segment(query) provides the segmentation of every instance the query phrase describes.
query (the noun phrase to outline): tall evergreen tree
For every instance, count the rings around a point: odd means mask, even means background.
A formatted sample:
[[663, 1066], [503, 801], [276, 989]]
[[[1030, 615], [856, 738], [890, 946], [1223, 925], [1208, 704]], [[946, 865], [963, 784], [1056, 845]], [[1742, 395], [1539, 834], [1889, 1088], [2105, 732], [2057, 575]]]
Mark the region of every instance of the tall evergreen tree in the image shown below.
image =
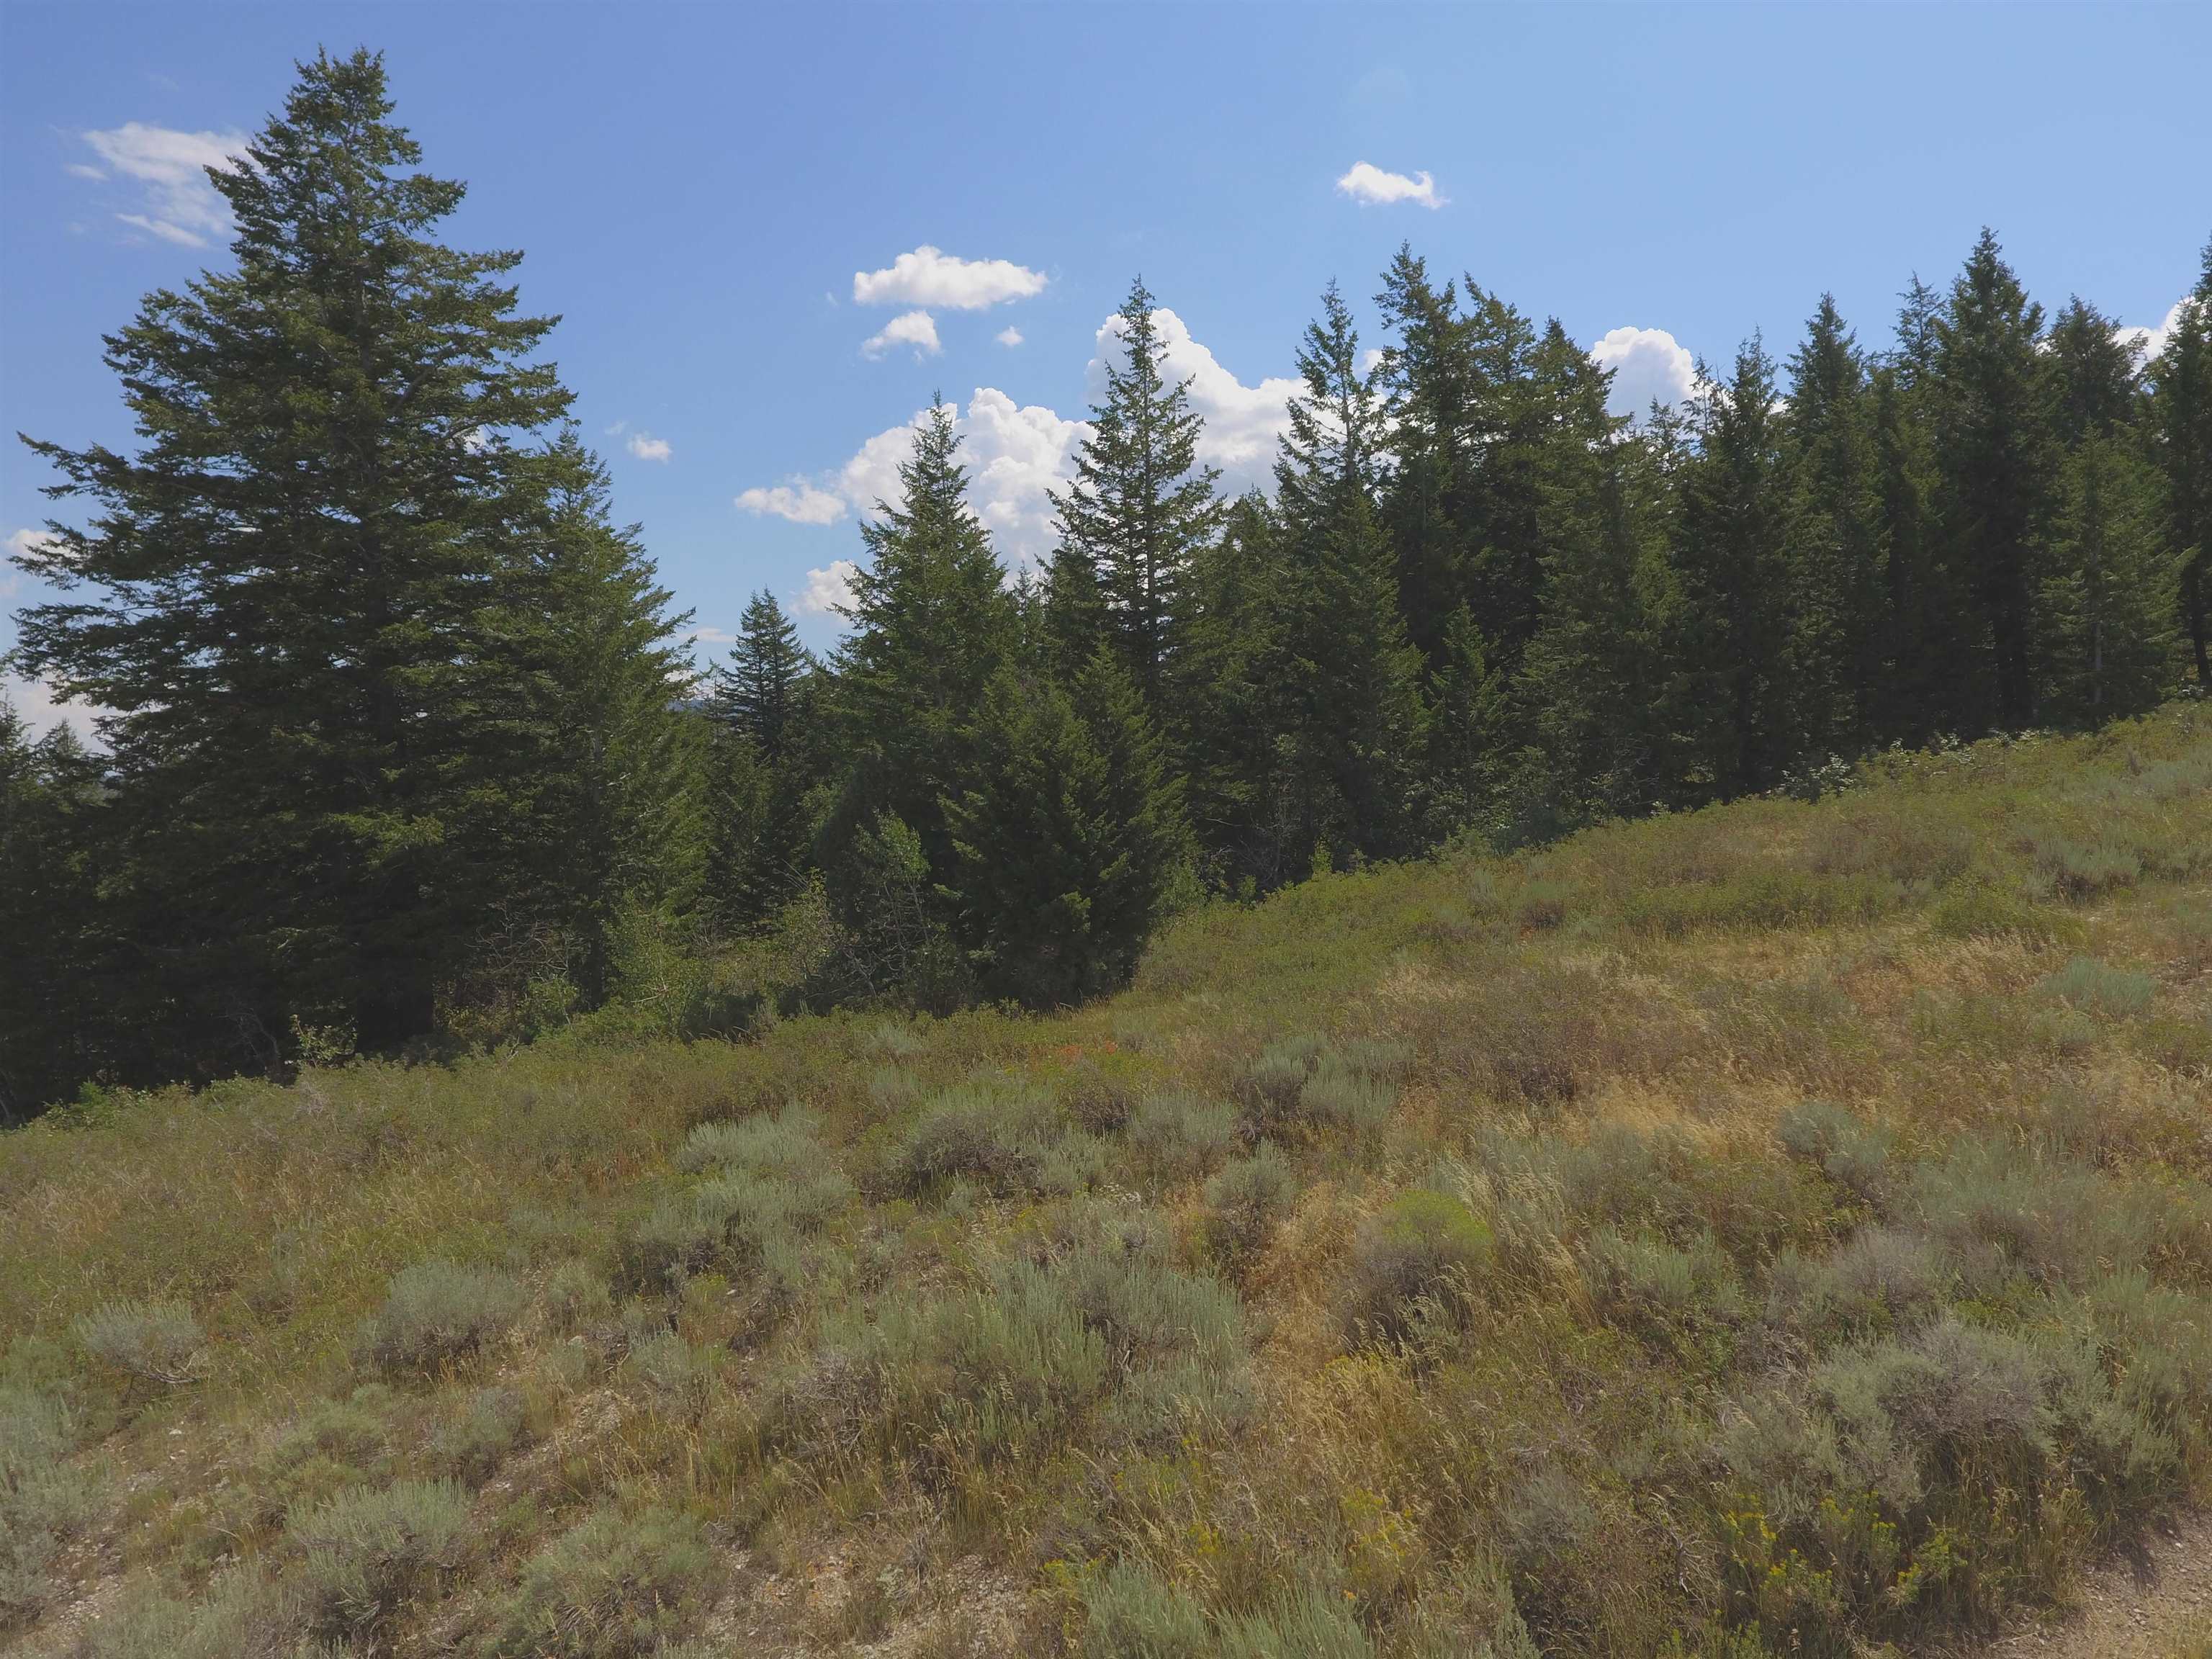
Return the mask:
[[1275, 474], [1285, 556], [1283, 572], [1291, 720], [1289, 753], [1301, 770], [1301, 837], [1309, 848], [1324, 842], [1370, 856], [1401, 854], [1409, 846], [1423, 720], [1420, 653], [1408, 643], [1398, 609], [1393, 557], [1376, 516], [1375, 495], [1382, 438], [1382, 411], [1375, 386], [1361, 368], [1357, 330], [1334, 283], [1323, 294], [1322, 318], [1309, 325], [1297, 360], [1304, 390], [1291, 398]]
[[809, 654], [799, 643], [796, 628], [771, 592], [763, 588], [751, 598], [744, 611], [729, 663], [716, 672], [709, 709], [725, 726], [750, 737], [769, 763], [782, 763], [796, 744], [806, 681], [814, 666]]
[[2207, 242], [2198, 282], [2176, 316], [2160, 355], [2153, 364], [2152, 431], [2166, 487], [2166, 538], [2182, 558], [2179, 606], [2200, 689], [2212, 685], [2212, 628], [2208, 628], [2208, 611], [2212, 611], [2212, 242]]
[[1688, 678], [1691, 764], [1714, 797], [1723, 798], [1772, 787], [1793, 752], [1788, 651], [1792, 629], [1782, 562], [1784, 527], [1773, 367], [1757, 336], [1741, 347], [1726, 385], [1705, 379], [1695, 415], [1698, 454], [1685, 473], [1676, 562], [1683, 586], [1678, 660]]
[[1984, 228], [1935, 324], [1932, 420], [1944, 560], [1978, 609], [1978, 629], [1988, 640], [1989, 675], [1962, 714], [1972, 729], [2024, 727], [2033, 719], [2037, 678], [2032, 643], [2036, 548], [2044, 529], [2052, 450], [2046, 367], [2041, 349], [2043, 309], [2028, 300], [1990, 231]]
[[707, 707], [714, 726], [709, 745], [709, 848], [706, 882], [716, 921], [725, 928], [742, 932], [762, 926], [797, 890], [806, 868], [809, 829], [804, 799], [816, 778], [814, 738], [808, 713], [817, 688], [815, 664], [798, 640], [796, 628], [771, 593], [763, 589], [746, 605], [729, 664], [715, 671]]
[[1439, 288], [1431, 281], [1425, 263], [1402, 245], [1387, 271], [1376, 301], [1384, 328], [1397, 335], [1377, 366], [1393, 459], [1381, 515], [1394, 552], [1401, 607], [1411, 638], [1432, 662], [1442, 660], [1446, 622], [1468, 596], [1469, 444], [1477, 392], [1468, 321], [1460, 313], [1455, 284], [1448, 280]]
[[[133, 915], [173, 1028], [208, 1034], [195, 1062], [210, 1067], [272, 1055], [290, 1021], [353, 1024], [365, 1046], [392, 1045], [429, 1028], [438, 984], [461, 967], [484, 917], [543, 894], [530, 863], [538, 805], [562, 765], [566, 731], [592, 721], [546, 683], [556, 642], [606, 623], [597, 602], [580, 607], [569, 562], [609, 556], [568, 533], [554, 503], [592, 492], [580, 447], [542, 441], [569, 405], [551, 365], [531, 361], [553, 321], [517, 313], [514, 253], [466, 254], [434, 240], [464, 187], [416, 171], [419, 149], [392, 120], [381, 60], [365, 52], [306, 64], [283, 110], [248, 147], [247, 164], [209, 173], [236, 218], [235, 270], [155, 294], [106, 349], [139, 428], [140, 453], [33, 445], [66, 478], [52, 493], [98, 501], [93, 530], [62, 532], [32, 562], [65, 597], [24, 613], [21, 652], [33, 671], [119, 713], [109, 730]], [[671, 627], [647, 608], [627, 638], [648, 655]]]
[[133, 1009], [119, 1002], [101, 971], [113, 963], [99, 896], [102, 843], [100, 764], [63, 725], [35, 741], [4, 695], [0, 693], [0, 937], [7, 940], [7, 961], [0, 971], [0, 1127], [27, 1117], [115, 1062]]
[[[1218, 532], [1223, 509], [1216, 496], [1218, 470], [1196, 462], [1202, 420], [1190, 404], [1188, 382], [1170, 380], [1152, 296], [1139, 277], [1122, 302], [1119, 340], [1104, 353], [1105, 396], [1091, 410], [1092, 430], [1076, 456], [1076, 477], [1066, 489], [1054, 495], [1064, 561], [1054, 562], [1054, 602], [1076, 605], [1080, 584], [1073, 569], [1087, 566], [1095, 582], [1104, 634], [1151, 706], [1159, 710], [1184, 622], [1184, 591], [1193, 560]], [[1064, 581], [1059, 574], [1064, 562], [1072, 573]]]
[[857, 570], [844, 614], [854, 628], [836, 657], [833, 697], [838, 754], [844, 770], [836, 802], [823, 823], [818, 851], [836, 900], [851, 924], [860, 923], [872, 878], [852, 865], [854, 851], [885, 842], [884, 824], [892, 821], [913, 836], [932, 885], [949, 880], [955, 860], [941, 803], [962, 794], [975, 758], [975, 719], [994, 680], [1019, 647], [1019, 619], [988, 535], [965, 500], [967, 480], [950, 409], [940, 404], [931, 410], [899, 471], [902, 500], [878, 505], [878, 518], [861, 530], [869, 558]]
[[2134, 349], [2122, 336], [2115, 321], [2075, 295], [2053, 318], [2047, 341], [2048, 363], [2053, 377], [2054, 409], [2053, 423], [2057, 438], [2070, 451], [2092, 437], [2104, 437], [2132, 422], [2137, 412], [2139, 392]]
[[2178, 560], [2160, 533], [2156, 476], [2122, 441], [2111, 436], [2086, 436], [2069, 462], [2041, 594], [2043, 647], [2053, 711], [2064, 718], [2092, 722], [2141, 713], [2171, 691], [2178, 665]]
[[1784, 556], [1792, 626], [1790, 651], [1793, 732], [1798, 745], [1814, 752], [1854, 754], [1874, 739], [1887, 672], [1888, 605], [1876, 509], [1876, 480], [1864, 362], [1831, 296], [1825, 295], [1791, 362], [1791, 395], [1784, 426]]

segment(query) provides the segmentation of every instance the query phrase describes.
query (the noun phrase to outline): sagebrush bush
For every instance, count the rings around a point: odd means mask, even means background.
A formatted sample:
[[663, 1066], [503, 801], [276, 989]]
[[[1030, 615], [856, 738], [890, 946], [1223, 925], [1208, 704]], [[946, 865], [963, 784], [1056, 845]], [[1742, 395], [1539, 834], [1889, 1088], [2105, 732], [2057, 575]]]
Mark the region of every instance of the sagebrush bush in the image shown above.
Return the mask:
[[1072, 1130], [1060, 1121], [1055, 1102], [1041, 1093], [999, 1091], [984, 1086], [968, 1086], [938, 1096], [910, 1132], [892, 1167], [901, 1189], [919, 1196], [958, 1180], [967, 1180], [994, 1194], [1079, 1191], [1097, 1178], [1104, 1165], [1097, 1142], [1085, 1132]]
[[2157, 981], [2148, 974], [2112, 967], [2090, 957], [2076, 957], [2042, 982], [2045, 993], [2080, 1009], [2107, 1018], [2124, 1018], [2142, 1013], [2148, 1008], [2157, 988]]
[[527, 1299], [522, 1286], [509, 1275], [490, 1268], [434, 1260], [411, 1265], [393, 1276], [383, 1306], [363, 1328], [363, 1348], [374, 1364], [387, 1370], [427, 1370], [473, 1353], [507, 1331], [520, 1316]]
[[1290, 1211], [1298, 1189], [1297, 1175], [1288, 1158], [1271, 1142], [1261, 1141], [1249, 1156], [1233, 1159], [1207, 1182], [1205, 1191], [1212, 1235], [1217, 1246], [1233, 1256], [1257, 1249]]
[[1890, 1162], [1894, 1139], [1881, 1127], [1864, 1123], [1843, 1109], [1824, 1102], [1806, 1102], [1786, 1109], [1777, 1122], [1777, 1137], [1791, 1154], [1807, 1162], [1862, 1202], [1875, 1206], [1883, 1201], [1890, 1191]]
[[74, 1659], [319, 1659], [348, 1652], [346, 1648], [299, 1639], [302, 1613], [295, 1587], [272, 1578], [258, 1560], [249, 1560], [218, 1571], [196, 1601], [171, 1592], [155, 1582], [143, 1581], [130, 1587], [114, 1607], [84, 1626]]
[[432, 1440], [432, 1451], [441, 1465], [454, 1477], [478, 1483], [489, 1478], [512, 1455], [525, 1437], [526, 1413], [521, 1394], [513, 1388], [496, 1386], [471, 1391], [457, 1413], [438, 1428]]
[[785, 1291], [795, 1291], [799, 1273], [797, 1239], [851, 1202], [854, 1191], [852, 1182], [836, 1169], [817, 1168], [776, 1174], [724, 1166], [714, 1175], [664, 1200], [623, 1239], [619, 1258], [622, 1276], [628, 1288], [641, 1291], [670, 1290], [690, 1275], [717, 1267], [738, 1274], [760, 1273], [782, 1281]]
[[1775, 1264], [1769, 1289], [1767, 1316], [1824, 1342], [1850, 1335], [1885, 1334], [1920, 1323], [1944, 1304], [1954, 1279], [1941, 1247], [1925, 1235], [1880, 1224], [1863, 1228], [1826, 1255], [1809, 1258], [1789, 1250]]
[[287, 1536], [304, 1557], [303, 1573], [314, 1624], [326, 1634], [372, 1632], [386, 1624], [406, 1601], [457, 1565], [470, 1524], [469, 1501], [462, 1487], [451, 1481], [404, 1480], [385, 1488], [355, 1488], [340, 1493], [310, 1512], [293, 1518]]
[[2014, 936], [2031, 943], [2047, 943], [2077, 937], [2080, 928], [2075, 919], [2036, 901], [2015, 885], [1999, 878], [1969, 872], [1947, 884], [1929, 911], [1930, 926], [1939, 937], [1957, 939]]
[[502, 1610], [492, 1651], [521, 1659], [647, 1659], [662, 1644], [682, 1637], [705, 1595], [714, 1561], [699, 1523], [686, 1515], [663, 1510], [649, 1510], [634, 1516], [606, 1510], [594, 1514], [550, 1542], [526, 1565]]
[[1115, 1561], [1087, 1578], [1081, 1594], [1084, 1618], [1082, 1652], [1085, 1659], [1211, 1659], [1214, 1651], [1211, 1622], [1198, 1600], [1138, 1562]]
[[94, 1481], [69, 1461], [75, 1440], [75, 1424], [63, 1404], [43, 1392], [18, 1385], [0, 1384], [0, 1627], [37, 1609], [52, 1592], [47, 1568], [64, 1539], [88, 1519], [98, 1501]]
[[793, 1104], [779, 1114], [762, 1114], [736, 1121], [708, 1121], [695, 1126], [675, 1157], [676, 1168], [687, 1172], [720, 1168], [762, 1173], [799, 1175], [817, 1170], [823, 1155], [818, 1143], [820, 1120], [801, 1105]]
[[1347, 1270], [1342, 1318], [1348, 1336], [1356, 1340], [1392, 1340], [1407, 1334], [1421, 1304], [1474, 1289], [1491, 1261], [1495, 1246], [1491, 1227], [1458, 1199], [1436, 1190], [1417, 1189], [1402, 1194], [1359, 1226]]
[[1125, 1130], [1127, 1144], [1145, 1168], [1164, 1181], [1179, 1181], [1194, 1177], [1217, 1164], [1237, 1143], [1237, 1117], [1233, 1106], [1179, 1093], [1146, 1097], [1130, 1115]]
[[142, 1380], [173, 1386], [193, 1381], [204, 1372], [208, 1356], [207, 1338], [188, 1307], [178, 1303], [121, 1301], [105, 1304], [75, 1322], [72, 1332], [86, 1350], [101, 1361]]

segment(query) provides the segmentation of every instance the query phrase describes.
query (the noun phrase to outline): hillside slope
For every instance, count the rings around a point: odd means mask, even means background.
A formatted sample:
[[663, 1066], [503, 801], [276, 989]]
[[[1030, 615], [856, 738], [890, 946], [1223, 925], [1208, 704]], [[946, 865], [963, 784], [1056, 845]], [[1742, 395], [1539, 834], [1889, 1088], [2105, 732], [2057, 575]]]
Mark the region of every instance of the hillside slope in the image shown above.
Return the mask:
[[1459, 858], [1330, 878], [1170, 927], [1127, 994], [1057, 1018], [801, 1019], [746, 1043], [596, 1049], [573, 1037], [439, 1071], [372, 1066], [76, 1108], [0, 1139], [0, 1640], [34, 1655], [1000, 1653], [1341, 1656], [1953, 1651], [2212, 1489], [2212, 716], [2184, 707], [2087, 738], [2024, 740], [1894, 760], [1817, 806], [1768, 799], [1597, 832], [1520, 860]]

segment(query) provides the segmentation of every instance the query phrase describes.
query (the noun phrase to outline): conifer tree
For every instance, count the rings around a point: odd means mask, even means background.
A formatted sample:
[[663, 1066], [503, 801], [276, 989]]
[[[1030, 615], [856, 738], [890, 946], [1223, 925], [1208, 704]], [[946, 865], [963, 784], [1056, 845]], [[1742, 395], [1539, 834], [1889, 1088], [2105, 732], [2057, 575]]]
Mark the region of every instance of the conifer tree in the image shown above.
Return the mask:
[[962, 795], [943, 802], [957, 860], [952, 897], [983, 994], [1036, 1006], [1060, 1006], [1116, 988], [1127, 980], [1184, 850], [1180, 784], [1170, 778], [1144, 703], [1113, 654], [1103, 647], [1068, 690], [1006, 668], [994, 680], [979, 715], [975, 768]]
[[726, 727], [750, 738], [770, 764], [782, 764], [796, 746], [805, 683], [814, 665], [799, 641], [796, 628], [771, 592], [763, 588], [753, 596], [744, 610], [728, 665], [716, 671], [709, 710]]
[[[571, 559], [635, 561], [567, 532], [553, 503], [592, 489], [580, 447], [550, 443], [570, 401], [550, 365], [531, 360], [553, 321], [517, 313], [514, 253], [462, 253], [434, 240], [464, 186], [417, 172], [418, 148], [392, 120], [381, 60], [366, 52], [313, 61], [239, 166], [209, 173], [235, 216], [234, 270], [154, 295], [106, 348], [138, 425], [139, 453], [33, 445], [66, 479], [54, 492], [99, 503], [92, 530], [63, 530], [33, 562], [67, 596], [24, 614], [21, 653], [33, 671], [119, 713], [109, 729], [133, 929], [155, 942], [145, 969], [164, 987], [159, 1016], [208, 1068], [276, 1059], [290, 1022], [353, 1025], [365, 1047], [390, 1046], [428, 1029], [440, 982], [462, 968], [484, 918], [544, 896], [529, 859], [543, 847], [537, 806], [563, 764], [568, 734], [600, 721], [548, 686], [545, 668], [608, 614], [568, 574]], [[629, 645], [650, 654], [671, 630], [636, 589], [624, 603]]]
[[1875, 480], [1863, 361], [1831, 296], [1825, 295], [1791, 362], [1791, 396], [1784, 425], [1785, 561], [1792, 617], [1789, 677], [1795, 708], [1790, 724], [1798, 745], [1811, 752], [1854, 754], [1873, 740], [1887, 668], [1887, 605], [1875, 506]]
[[1698, 454], [1685, 473], [1676, 565], [1681, 579], [1681, 618], [1676, 647], [1688, 687], [1689, 750], [1694, 774], [1719, 799], [1772, 787], [1793, 751], [1787, 653], [1792, 629], [1782, 560], [1784, 526], [1772, 366], [1756, 335], [1741, 348], [1725, 386], [1704, 377], [1696, 416]]
[[2154, 388], [2151, 418], [2156, 454], [2166, 483], [2166, 535], [2182, 561], [2179, 606], [2200, 689], [2212, 685], [2212, 630], [2208, 630], [2208, 611], [2212, 611], [2212, 242], [2207, 242], [2198, 281], [2174, 320], [2162, 352], [2150, 368]]
[[809, 828], [804, 798], [815, 779], [807, 708], [813, 700], [815, 665], [799, 641], [795, 627], [769, 591], [756, 592], [745, 608], [729, 663], [715, 672], [707, 707], [714, 726], [709, 748], [708, 890], [715, 919], [724, 928], [744, 933], [763, 925], [797, 891], [805, 873]]
[[1460, 313], [1455, 285], [1448, 279], [1439, 289], [1431, 282], [1425, 262], [1401, 245], [1375, 299], [1384, 328], [1396, 334], [1377, 368], [1393, 460], [1381, 515], [1394, 552], [1401, 611], [1413, 641], [1432, 663], [1442, 659], [1445, 623], [1467, 597], [1469, 456], [1475, 390], [1468, 322]]
[[4, 694], [0, 694], [0, 938], [7, 940], [5, 968], [0, 968], [0, 1127], [23, 1120], [115, 1062], [129, 1027], [117, 1027], [112, 1017], [125, 1014], [100, 972], [110, 949], [99, 897], [100, 867], [100, 767], [64, 725], [34, 740]]
[[2138, 714], [2171, 691], [2179, 662], [2176, 595], [2179, 563], [2159, 532], [2156, 477], [2119, 438], [2086, 436], [2067, 465], [2062, 501], [2053, 528], [2051, 556], [2041, 592], [2043, 641], [2054, 713], [2079, 721], [2099, 721]]
[[1310, 324], [1297, 361], [1304, 389], [1291, 398], [1276, 470], [1287, 656], [1291, 751], [1302, 763], [1301, 836], [1308, 849], [1322, 842], [1368, 856], [1391, 856], [1408, 848], [1423, 721], [1420, 653], [1408, 643], [1398, 607], [1392, 556], [1376, 516], [1375, 497], [1382, 433], [1376, 390], [1360, 368], [1358, 332], [1334, 283], [1323, 294], [1322, 319]]
[[1218, 471], [1196, 462], [1202, 421], [1190, 404], [1188, 382], [1170, 380], [1152, 296], [1139, 277], [1122, 302], [1119, 340], [1104, 353], [1105, 396], [1091, 410], [1092, 431], [1076, 456], [1077, 477], [1054, 498], [1064, 558], [1054, 564], [1054, 603], [1087, 606], [1074, 567], [1086, 565], [1096, 585], [1100, 621], [1119, 658], [1153, 709], [1160, 710], [1174, 655], [1182, 642], [1184, 590], [1194, 558], [1218, 532], [1223, 509], [1216, 496]]
[[2052, 449], [2046, 368], [2040, 349], [2042, 308], [2028, 300], [1990, 231], [1984, 228], [1935, 324], [1931, 420], [1940, 492], [1938, 502], [1943, 558], [1978, 612], [1977, 633], [1987, 638], [1989, 672], [1962, 714], [1971, 730], [2024, 727], [2033, 720], [2036, 685], [2033, 635], [2034, 551], [2044, 529]]
[[2106, 436], [2133, 422], [2138, 410], [2139, 392], [2134, 348], [2122, 337], [2115, 321], [2075, 295], [2053, 318], [2047, 341], [2049, 366], [2054, 380], [2053, 426], [2057, 438], [2070, 452], [2088, 438]]

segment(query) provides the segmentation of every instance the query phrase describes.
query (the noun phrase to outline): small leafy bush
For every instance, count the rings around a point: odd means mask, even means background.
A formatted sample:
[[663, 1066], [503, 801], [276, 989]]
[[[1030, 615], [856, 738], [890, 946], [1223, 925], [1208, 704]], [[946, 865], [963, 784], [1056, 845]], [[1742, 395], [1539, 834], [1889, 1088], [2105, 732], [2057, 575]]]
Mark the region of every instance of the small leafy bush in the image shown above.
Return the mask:
[[695, 1126], [675, 1157], [676, 1168], [689, 1172], [718, 1168], [796, 1176], [817, 1170], [823, 1158], [817, 1139], [819, 1121], [804, 1108], [794, 1103], [776, 1115], [764, 1113], [736, 1121], [708, 1121]]
[[383, 1307], [365, 1327], [362, 1344], [371, 1361], [386, 1370], [428, 1370], [474, 1352], [507, 1330], [521, 1314], [527, 1297], [520, 1285], [510, 1276], [494, 1269], [434, 1260], [408, 1266], [393, 1277]]
[[1788, 1251], [1777, 1261], [1769, 1288], [1768, 1318], [1802, 1330], [1817, 1340], [1892, 1334], [1925, 1321], [1944, 1304], [1954, 1279], [1941, 1247], [1922, 1234], [1884, 1225], [1864, 1227], [1826, 1256], [1808, 1258]]
[[1865, 1124], [1843, 1109], [1825, 1102], [1807, 1102], [1786, 1109], [1777, 1123], [1777, 1137], [1790, 1153], [1815, 1168], [1863, 1203], [1879, 1204], [1889, 1192], [1893, 1138], [1881, 1127]]
[[725, 1167], [718, 1175], [663, 1200], [623, 1240], [620, 1258], [621, 1278], [629, 1288], [639, 1291], [671, 1290], [688, 1277], [715, 1267], [741, 1273], [763, 1270], [779, 1277], [796, 1273], [796, 1238], [847, 1206], [854, 1194], [851, 1182], [835, 1169], [773, 1175]]
[[899, 1188], [915, 1196], [964, 1179], [997, 1194], [1079, 1190], [1094, 1179], [1098, 1169], [1096, 1142], [1067, 1130], [1050, 1098], [1033, 1092], [1007, 1093], [970, 1085], [940, 1095], [910, 1133], [892, 1168]]
[[683, 1514], [653, 1509], [632, 1517], [610, 1510], [597, 1512], [546, 1546], [525, 1567], [505, 1609], [493, 1652], [520, 1659], [643, 1659], [680, 1636], [703, 1596], [713, 1569], [713, 1557], [697, 1522]]
[[2042, 983], [2045, 993], [2077, 1009], [2108, 1018], [2124, 1018], [2142, 1013], [2149, 1007], [2158, 983], [2149, 974], [2113, 968], [2089, 957], [2075, 957]]
[[407, 1601], [457, 1564], [469, 1526], [469, 1502], [464, 1491], [453, 1482], [408, 1480], [382, 1489], [355, 1488], [341, 1493], [317, 1509], [292, 1521], [288, 1534], [305, 1557], [304, 1575], [315, 1626], [327, 1635], [367, 1633], [384, 1626]]
[[87, 1351], [103, 1362], [142, 1380], [173, 1386], [193, 1381], [203, 1372], [207, 1357], [207, 1338], [189, 1309], [181, 1304], [120, 1301], [106, 1304], [74, 1322], [73, 1333]]
[[1165, 1581], [1140, 1564], [1118, 1560], [1090, 1577], [1083, 1584], [1084, 1630], [1082, 1652], [1085, 1659], [1213, 1659], [1211, 1623], [1200, 1602], [1180, 1587]]
[[1419, 1304], [1452, 1290], [1468, 1288], [1489, 1266], [1496, 1248], [1491, 1228], [1459, 1199], [1425, 1188], [1404, 1193], [1361, 1225], [1355, 1240], [1347, 1281], [1344, 1319], [1348, 1334], [1357, 1340], [1396, 1340], [1409, 1332]]

